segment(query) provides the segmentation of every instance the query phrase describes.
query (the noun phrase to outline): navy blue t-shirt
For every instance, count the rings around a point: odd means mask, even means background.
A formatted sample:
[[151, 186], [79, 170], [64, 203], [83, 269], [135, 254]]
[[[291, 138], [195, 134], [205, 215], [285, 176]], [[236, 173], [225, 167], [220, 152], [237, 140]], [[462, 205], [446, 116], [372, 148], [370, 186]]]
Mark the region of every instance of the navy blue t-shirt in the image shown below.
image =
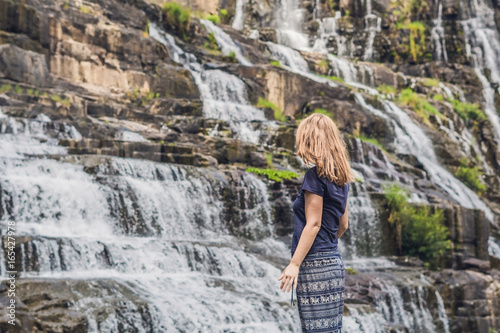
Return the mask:
[[343, 186], [339, 186], [324, 176], [318, 177], [315, 165], [306, 172], [300, 192], [293, 204], [293, 208], [295, 224], [292, 240], [291, 256], [293, 256], [306, 223], [305, 212], [305, 202], [304, 191], [307, 190], [323, 197], [323, 205], [321, 225], [320, 229], [308, 253], [309, 254], [322, 251], [333, 251], [337, 250], [338, 241], [337, 238], [337, 232], [339, 225], [340, 217], [344, 215], [349, 189], [349, 182]]

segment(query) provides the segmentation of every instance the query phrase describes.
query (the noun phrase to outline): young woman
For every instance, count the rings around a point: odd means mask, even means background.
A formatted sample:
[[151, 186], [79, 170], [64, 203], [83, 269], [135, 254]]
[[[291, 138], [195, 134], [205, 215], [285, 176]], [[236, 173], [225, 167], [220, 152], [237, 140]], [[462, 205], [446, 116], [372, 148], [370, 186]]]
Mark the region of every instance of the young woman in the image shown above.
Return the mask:
[[338, 240], [348, 228], [348, 209], [347, 202], [349, 182], [354, 181], [355, 177], [349, 163], [349, 155], [339, 130], [331, 118], [319, 113], [315, 113], [300, 122], [296, 138], [297, 154], [307, 165], [314, 164], [305, 174], [300, 192], [293, 204], [295, 227], [292, 239], [291, 261], [278, 279], [282, 281], [280, 288], [284, 292], [292, 291], [296, 291], [299, 316], [303, 332], [321, 332], [338, 333], [342, 332], [342, 325], [345, 289], [345, 267], [337, 246]]

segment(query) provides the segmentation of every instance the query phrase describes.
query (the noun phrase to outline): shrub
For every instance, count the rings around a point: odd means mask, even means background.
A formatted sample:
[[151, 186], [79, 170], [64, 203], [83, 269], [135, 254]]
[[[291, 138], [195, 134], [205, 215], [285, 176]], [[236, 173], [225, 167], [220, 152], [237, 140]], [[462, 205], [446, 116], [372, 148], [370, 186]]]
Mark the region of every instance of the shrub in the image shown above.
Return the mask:
[[422, 82], [425, 86], [430, 87], [438, 87], [439, 85], [439, 80], [435, 79], [427, 78]]
[[267, 178], [275, 181], [280, 182], [284, 179], [298, 178], [298, 174], [294, 172], [285, 170], [277, 170], [266, 168], [264, 169], [260, 168], [250, 167], [245, 170], [246, 172], [250, 172], [261, 175], [265, 175]]
[[444, 216], [442, 209], [436, 209], [432, 214], [428, 206], [413, 207], [408, 201], [409, 195], [409, 191], [403, 188], [396, 183], [384, 186], [384, 192], [389, 210], [389, 223], [394, 226], [396, 231], [397, 245], [401, 255], [417, 256], [427, 263], [433, 262], [443, 256], [446, 251], [450, 249], [451, 245], [448, 228], [443, 225]]
[[384, 94], [396, 94], [397, 92], [396, 88], [395, 88], [392, 86], [384, 84], [381, 84], [377, 89], [378, 92]]
[[444, 101], [444, 97], [440, 94], [436, 94], [432, 96], [433, 100], [440, 101]]
[[274, 112], [274, 118], [279, 121], [284, 122], [286, 121], [286, 116], [283, 115], [283, 111], [277, 107], [274, 103], [271, 102], [266, 99], [259, 97], [257, 104], [257, 107], [266, 108], [272, 109]]
[[455, 99], [451, 101], [453, 107], [455, 111], [459, 116], [465, 120], [471, 119], [474, 120], [486, 120], [488, 119], [484, 112], [484, 111], [481, 110], [479, 105], [475, 103], [473, 104], [468, 103], [464, 103], [456, 99]]
[[423, 97], [414, 92], [411, 88], [403, 89], [398, 99], [398, 102], [403, 105], [407, 105], [412, 107], [418, 115], [427, 120], [431, 114], [439, 116], [441, 118], [445, 117], [433, 106]]
[[204, 44], [204, 48], [211, 51], [220, 51], [214, 32], [210, 32], [207, 36], [207, 40], [209, 40]]
[[228, 16], [228, 11], [225, 9], [221, 9], [219, 12], [219, 13], [221, 20], [225, 22], [227, 20]]
[[215, 14], [210, 14], [205, 17], [205, 20], [206, 18], [209, 22], [210, 21], [216, 25], [218, 25], [220, 21], [220, 19], [219, 15]]
[[168, 2], [163, 5], [163, 11], [165, 16], [165, 20], [168, 25], [185, 39], [187, 38], [187, 34], [189, 30], [191, 12], [189, 8], [185, 8], [180, 4], [176, 2]]
[[270, 64], [277, 67], [282, 67], [281, 63], [279, 63], [281, 62], [276, 60], [272, 60], [271, 59]]
[[488, 188], [486, 186], [481, 180], [482, 173], [477, 166], [469, 167], [469, 161], [464, 157], [460, 160], [461, 164], [455, 172], [455, 176], [462, 181], [468, 186], [480, 194]]

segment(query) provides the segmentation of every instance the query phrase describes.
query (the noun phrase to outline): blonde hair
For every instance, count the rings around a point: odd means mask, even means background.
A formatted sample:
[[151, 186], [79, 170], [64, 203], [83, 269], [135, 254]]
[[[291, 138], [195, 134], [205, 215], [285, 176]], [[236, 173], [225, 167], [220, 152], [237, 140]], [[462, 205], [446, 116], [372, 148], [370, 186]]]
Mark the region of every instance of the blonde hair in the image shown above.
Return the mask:
[[318, 176], [325, 175], [331, 182], [335, 182], [338, 186], [343, 186], [348, 182], [355, 181], [355, 176], [353, 171], [350, 166], [350, 159], [346, 144], [341, 135], [337, 126], [331, 118], [321, 113], [314, 113], [301, 121], [297, 130], [296, 140], [297, 154], [307, 166], [311, 163], [316, 165]]

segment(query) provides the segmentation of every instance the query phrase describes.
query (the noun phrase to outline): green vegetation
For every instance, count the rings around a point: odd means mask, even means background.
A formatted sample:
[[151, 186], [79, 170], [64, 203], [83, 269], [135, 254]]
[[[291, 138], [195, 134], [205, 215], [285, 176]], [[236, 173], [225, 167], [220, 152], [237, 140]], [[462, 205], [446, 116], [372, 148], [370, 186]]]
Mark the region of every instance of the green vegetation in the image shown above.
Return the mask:
[[432, 98], [434, 99], [432, 100], [440, 101], [444, 101], [444, 97], [440, 94], [434, 94]]
[[355, 178], [356, 182], [358, 182], [363, 183], [363, 179], [357, 177]]
[[453, 108], [458, 115], [465, 120], [471, 119], [474, 120], [486, 120], [488, 119], [485, 113], [481, 110], [479, 105], [475, 103], [473, 104], [460, 102], [459, 100], [455, 99], [451, 101]]
[[66, 98], [62, 98], [60, 95], [54, 94], [50, 96], [50, 99], [56, 103], [59, 103], [65, 107], [70, 107], [71, 105], [71, 104], [70, 100]]
[[380, 93], [387, 95], [389, 94], [393, 94], [393, 95], [397, 94], [397, 89], [392, 86], [384, 84], [381, 84], [381, 85], [377, 87], [377, 91]]
[[265, 153], [266, 158], [267, 166], [270, 167], [272, 166], [273, 158], [273, 154], [268, 152]]
[[6, 93], [10, 92], [12, 88], [11, 84], [2, 84], [0, 87], [0, 93]]
[[345, 83], [344, 79], [341, 78], [336, 76], [331, 76], [321, 75], [319, 76], [327, 79], [331, 79], [330, 80], [342, 83]]
[[275, 181], [280, 182], [284, 179], [298, 178], [299, 177], [297, 173], [291, 171], [281, 170], [277, 170], [266, 168], [266, 169], [251, 167], [250, 167], [245, 170], [246, 172], [250, 172], [261, 175], [265, 175], [267, 178]]
[[388, 153], [387, 151], [378, 140], [377, 138], [370, 138], [366, 137], [363, 133], [359, 133], [358, 135], [355, 135], [355, 137], [360, 139], [361, 140], [372, 144], [378, 147], [383, 151], [387, 153]]
[[439, 85], [439, 80], [430, 78], [427, 78], [422, 82], [425, 86], [430, 87], [438, 87]]
[[150, 26], [150, 22], [148, 18], [146, 24], [144, 31], [143, 32], [143, 37], [148, 38], [149, 36]]
[[485, 191], [486, 191], [487, 187], [481, 180], [482, 173], [477, 166], [469, 167], [470, 164], [467, 158], [463, 157], [460, 160], [461, 165], [458, 168], [455, 173], [455, 176], [462, 181], [468, 186], [480, 194]]
[[279, 63], [281, 62], [276, 60], [272, 60], [271, 59], [270, 64], [277, 67], [282, 67], [281, 63]]
[[432, 213], [429, 206], [414, 207], [408, 201], [410, 192], [396, 183], [384, 186], [384, 192], [389, 210], [389, 216], [388, 221], [394, 228], [396, 235], [396, 244], [401, 255], [417, 256], [425, 262], [435, 264], [436, 260], [442, 257], [445, 252], [451, 247], [448, 228], [443, 225], [444, 217], [442, 209], [437, 209]]
[[410, 31], [409, 44], [409, 51], [412, 56], [414, 61], [417, 62], [423, 56], [426, 49], [425, 44], [425, 39], [426, 25], [422, 22], [415, 21], [417, 22], [410, 22], [406, 24], [397, 26], [402, 30], [407, 29]]
[[210, 21], [216, 25], [218, 25], [220, 21], [220, 19], [219, 15], [215, 14], [209, 14], [204, 18], [207, 19], [209, 21]]
[[328, 72], [328, 71], [330, 67], [329, 61], [326, 59], [321, 59], [317, 64], [321, 72]]
[[407, 89], [403, 89], [397, 100], [400, 104], [404, 105], [411, 106], [419, 116], [428, 121], [430, 115], [434, 115], [438, 116], [443, 119], [445, 117], [439, 111], [426, 100], [426, 98], [422, 97], [416, 93], [410, 88], [405, 88]]
[[92, 13], [92, 9], [90, 7], [83, 5], [79, 7], [80, 12], [87, 14], [91, 14]]
[[233, 63], [237, 63], [236, 54], [234, 51], [230, 51], [229, 55], [222, 55], [223, 61]]
[[125, 95], [127, 99], [139, 106], [143, 106], [145, 105], [151, 100], [155, 98], [159, 98], [160, 94], [152, 91], [142, 92], [138, 88], [130, 92], [126, 92]]
[[268, 108], [273, 110], [274, 112], [274, 117], [277, 121], [284, 122], [286, 121], [286, 116], [284, 115], [282, 110], [278, 108], [275, 104], [261, 97], [260, 96], [257, 103], [257, 107], [264, 108]]
[[220, 17], [220, 18], [223, 22], [227, 22], [227, 21], [229, 18], [227, 9], [220, 9], [219, 13]]
[[313, 113], [320, 113], [327, 116], [333, 120], [334, 120], [334, 117], [333, 112], [327, 110], [323, 108], [318, 108], [314, 110]]
[[22, 94], [23, 92], [23, 90], [20, 86], [16, 85], [14, 89], [14, 92], [17, 94]]
[[345, 270], [348, 274], [355, 275], [359, 273], [353, 268], [351, 267], [346, 267]]
[[191, 12], [189, 8], [185, 8], [180, 4], [176, 2], [168, 2], [163, 5], [163, 10], [165, 18], [166, 23], [170, 25], [177, 33], [183, 37], [183, 39], [187, 39], [187, 34], [189, 30], [190, 24], [190, 20]]
[[218, 46], [216, 38], [213, 32], [210, 32], [207, 37], [208, 42], [205, 42], [204, 47], [207, 50], [214, 54], [219, 54], [220, 52], [219, 46]]

